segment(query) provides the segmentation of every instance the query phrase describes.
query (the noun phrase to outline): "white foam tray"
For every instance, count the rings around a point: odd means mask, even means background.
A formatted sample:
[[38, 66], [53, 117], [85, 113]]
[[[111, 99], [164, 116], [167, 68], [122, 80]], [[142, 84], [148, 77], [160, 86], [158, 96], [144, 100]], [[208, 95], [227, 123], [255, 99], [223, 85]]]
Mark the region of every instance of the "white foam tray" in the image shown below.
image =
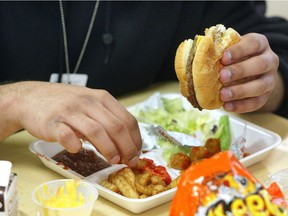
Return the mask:
[[[244, 127], [246, 124], [246, 150], [250, 155], [240, 160], [245, 167], [250, 166], [264, 159], [270, 152], [274, 148], [281, 143], [281, 139], [279, 135], [273, 132], [229, 114], [231, 128], [232, 138], [240, 136], [243, 132]], [[99, 184], [102, 180], [107, 178], [109, 174], [123, 167], [125, 165], [111, 165], [113, 166], [97, 172], [85, 178], [87, 181], [92, 182], [99, 192], [99, 195], [124, 208], [134, 213], [139, 213], [160, 205], [173, 199], [176, 189], [174, 188], [156, 195], [142, 199], [137, 199], [127, 198], [111, 191], [103, 187]], [[49, 143], [39, 140], [30, 144], [30, 150], [40, 158], [44, 165], [67, 178], [85, 179], [83, 176], [69, 169], [65, 168], [61, 165], [57, 165], [57, 162], [52, 159], [52, 157], [64, 149], [59, 143]], [[162, 158], [159, 150], [155, 150], [155, 152], [150, 152], [142, 155], [141, 157], [146, 157], [154, 160], [155, 164], [166, 166], [166, 164]], [[227, 113], [222, 110], [211, 111], [211, 115], [216, 117]], [[173, 180], [179, 173], [175, 170], [171, 169], [167, 169]], [[83, 147], [94, 150], [98, 155], [98, 153], [91, 144], [85, 143]], [[164, 97], [172, 98], [175, 97], [182, 97], [178, 94], [165, 94]], [[140, 105], [138, 103], [134, 106]], [[133, 106], [128, 109], [134, 108]]]

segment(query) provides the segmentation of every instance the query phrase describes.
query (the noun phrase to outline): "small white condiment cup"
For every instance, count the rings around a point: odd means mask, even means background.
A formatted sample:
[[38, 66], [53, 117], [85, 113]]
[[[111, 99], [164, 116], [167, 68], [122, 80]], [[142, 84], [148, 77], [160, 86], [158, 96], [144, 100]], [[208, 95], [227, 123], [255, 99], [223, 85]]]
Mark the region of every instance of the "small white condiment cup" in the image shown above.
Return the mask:
[[[34, 190], [32, 194], [32, 198], [37, 207], [37, 216], [80, 216], [78, 215], [85, 216], [91, 216], [94, 204], [98, 197], [98, 191], [94, 186], [87, 182], [81, 180], [65, 179], [61, 179], [57, 180], [46, 182], [40, 185]], [[71, 187], [67, 191], [67, 186], [70, 183], [74, 183], [78, 181], [75, 187], [76, 197], [72, 197], [72, 201], [68, 199], [64, 203], [62, 198], [63, 205], [68, 204], [66, 207], [61, 207], [61, 203], [56, 207], [47, 206], [47, 200], [54, 199], [57, 201], [58, 191], [62, 186], [63, 192], [66, 195], [70, 193]], [[80, 202], [80, 197], [84, 198], [84, 203], [80, 205], [75, 207], [69, 206], [69, 202]]]

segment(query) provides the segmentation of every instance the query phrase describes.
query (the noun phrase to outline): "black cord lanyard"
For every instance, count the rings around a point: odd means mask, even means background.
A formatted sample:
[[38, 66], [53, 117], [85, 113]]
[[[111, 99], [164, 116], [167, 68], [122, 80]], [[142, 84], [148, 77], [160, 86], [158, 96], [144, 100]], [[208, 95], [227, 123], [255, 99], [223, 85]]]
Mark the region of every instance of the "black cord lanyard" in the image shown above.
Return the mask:
[[[63, 35], [64, 47], [65, 60], [67, 77], [68, 83], [71, 83], [70, 74], [69, 58], [68, 45], [66, 28], [64, 12], [63, 5], [63, 0], [59, 0], [59, 5], [61, 18], [62, 30]], [[95, 5], [88, 29], [83, 45], [79, 56], [75, 67], [73, 73], [74, 74], [76, 74], [78, 70], [80, 65], [87, 46], [89, 39], [97, 13], [100, 1], [101, 0], [96, 0]]]

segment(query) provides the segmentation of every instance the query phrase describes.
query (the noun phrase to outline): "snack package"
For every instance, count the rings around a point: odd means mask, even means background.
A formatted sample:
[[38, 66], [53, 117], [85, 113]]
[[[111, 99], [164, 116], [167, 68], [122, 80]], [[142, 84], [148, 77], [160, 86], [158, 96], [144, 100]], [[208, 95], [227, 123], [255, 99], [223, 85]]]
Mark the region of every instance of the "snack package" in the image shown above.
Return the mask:
[[285, 197], [281, 189], [277, 183], [278, 182], [272, 182], [266, 189], [270, 195], [273, 203], [283, 206], [287, 208], [288, 207], [288, 203], [286, 202]]
[[273, 202], [272, 198], [267, 190], [257, 180], [253, 175], [251, 175], [232, 153], [228, 151], [224, 151], [216, 154], [209, 159], [205, 159], [200, 162], [190, 166], [183, 173], [178, 184], [178, 188], [170, 208], [170, 216], [216, 216], [233, 215], [235, 216], [260, 215], [274, 216], [287, 215], [287, 209], [280, 205]]

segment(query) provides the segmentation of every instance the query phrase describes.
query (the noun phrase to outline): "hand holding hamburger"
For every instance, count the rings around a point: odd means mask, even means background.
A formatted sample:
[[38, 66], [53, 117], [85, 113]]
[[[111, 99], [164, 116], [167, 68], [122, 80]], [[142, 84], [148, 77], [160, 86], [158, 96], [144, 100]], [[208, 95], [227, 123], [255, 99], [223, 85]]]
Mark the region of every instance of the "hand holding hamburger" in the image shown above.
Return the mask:
[[192, 105], [200, 110], [205, 109], [215, 109], [221, 107], [224, 103], [220, 100], [219, 93], [223, 85], [219, 80], [219, 70], [223, 67], [220, 61], [223, 55], [225, 49], [240, 41], [241, 37], [234, 29], [230, 28], [226, 29], [223, 25], [219, 24], [218, 25], [207, 28], [204, 36], [198, 35], [195, 36], [194, 40], [190, 39], [186, 40], [180, 44], [176, 52], [175, 61], [175, 70], [180, 86], [180, 91], [184, 97], [186, 97]]
[[[223, 25], [220, 24], [206, 29], [204, 36], [198, 36], [193, 40], [189, 39], [180, 44], [176, 53], [175, 60], [175, 69], [180, 85], [180, 90], [183, 96], [185, 96], [191, 104], [199, 109], [216, 109], [222, 106], [227, 111], [241, 113], [256, 111], [260, 111], [271, 112], [277, 110], [281, 105], [284, 95], [284, 82], [282, 76], [278, 71], [279, 63], [279, 58], [273, 51], [266, 36], [258, 33], [249, 33], [240, 37], [236, 31], [230, 28], [226, 29]], [[189, 58], [190, 49], [194, 50], [191, 54]], [[211, 37], [213, 42], [211, 44]]]

